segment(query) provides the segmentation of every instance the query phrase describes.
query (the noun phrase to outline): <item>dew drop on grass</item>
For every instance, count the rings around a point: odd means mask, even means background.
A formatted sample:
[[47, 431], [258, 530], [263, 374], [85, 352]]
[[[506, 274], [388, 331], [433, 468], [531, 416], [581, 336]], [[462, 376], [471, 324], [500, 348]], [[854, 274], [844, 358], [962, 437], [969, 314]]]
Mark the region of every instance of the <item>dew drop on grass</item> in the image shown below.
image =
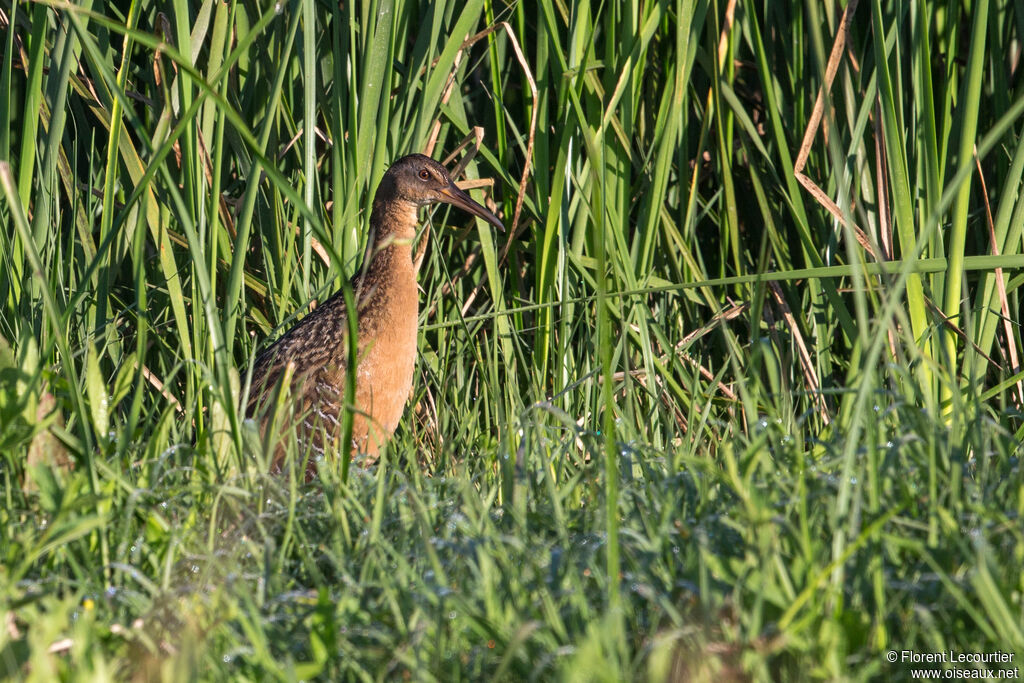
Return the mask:
[[454, 620], [457, 616], [457, 612], [453, 610], [448, 613], [448, 619], [450, 620]]
[[191, 566], [191, 572], [196, 575], [199, 571], [199, 567], [195, 564]]

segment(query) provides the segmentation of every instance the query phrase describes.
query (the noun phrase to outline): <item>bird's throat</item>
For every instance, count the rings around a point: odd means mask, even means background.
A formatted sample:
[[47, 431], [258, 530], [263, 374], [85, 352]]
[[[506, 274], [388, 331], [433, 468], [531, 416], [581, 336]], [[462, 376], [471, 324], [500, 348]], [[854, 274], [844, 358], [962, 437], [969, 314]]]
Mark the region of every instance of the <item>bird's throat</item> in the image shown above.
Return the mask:
[[388, 201], [378, 201], [374, 203], [370, 222], [372, 235], [376, 245], [384, 248], [389, 243], [406, 242], [411, 244], [416, 234], [419, 222], [418, 213], [418, 207], [414, 202], [396, 200]]

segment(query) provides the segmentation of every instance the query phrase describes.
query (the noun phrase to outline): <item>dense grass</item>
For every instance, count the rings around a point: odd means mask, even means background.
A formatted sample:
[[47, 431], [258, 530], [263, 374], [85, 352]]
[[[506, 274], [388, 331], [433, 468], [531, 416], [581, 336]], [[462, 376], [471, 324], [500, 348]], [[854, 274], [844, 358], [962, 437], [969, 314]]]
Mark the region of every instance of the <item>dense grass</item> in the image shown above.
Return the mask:
[[[1024, 659], [1024, 477], [1021, 470], [1020, 286], [1023, 282], [1021, 2], [859, 2], [832, 82], [826, 67], [845, 6], [831, 2], [450, 2], [98, 2], [5, 4], [0, 77], [0, 477], [0, 672], [11, 677], [487, 680], [904, 679], [910, 665], [886, 662], [886, 651], [1005, 653]], [[495, 202], [512, 235], [436, 213], [422, 275], [420, 359], [411, 407], [382, 460], [372, 471], [325, 463], [319, 482], [266, 474], [269, 448], [243, 413], [252, 355], [359, 268], [372, 192], [391, 159], [413, 151], [464, 158], [477, 200]]]

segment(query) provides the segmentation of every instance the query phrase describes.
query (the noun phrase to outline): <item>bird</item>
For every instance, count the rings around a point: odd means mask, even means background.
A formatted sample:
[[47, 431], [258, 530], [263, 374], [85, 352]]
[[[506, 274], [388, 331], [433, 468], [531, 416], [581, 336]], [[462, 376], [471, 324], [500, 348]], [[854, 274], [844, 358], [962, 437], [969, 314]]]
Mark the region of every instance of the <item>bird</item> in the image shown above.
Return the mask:
[[[395, 160], [378, 183], [370, 215], [368, 248], [361, 272], [349, 282], [357, 320], [356, 368], [350, 368], [349, 315], [342, 288], [304, 317], [254, 359], [248, 413], [258, 420], [265, 438], [274, 412], [272, 399], [278, 386], [288, 384], [293, 426], [300, 445], [311, 448], [306, 473], [307, 482], [316, 476], [316, 461], [331, 452], [359, 454], [361, 464], [372, 465], [380, 449], [395, 431], [411, 392], [416, 357], [419, 312], [416, 257], [411, 250], [419, 222], [419, 208], [436, 203], [447, 203], [479, 217], [504, 232], [500, 218], [457, 187], [445, 167], [430, 157], [414, 153]], [[340, 443], [346, 381], [349, 372], [356, 373], [351, 451]], [[276, 448], [271, 470], [280, 472], [286, 450], [280, 441]]]

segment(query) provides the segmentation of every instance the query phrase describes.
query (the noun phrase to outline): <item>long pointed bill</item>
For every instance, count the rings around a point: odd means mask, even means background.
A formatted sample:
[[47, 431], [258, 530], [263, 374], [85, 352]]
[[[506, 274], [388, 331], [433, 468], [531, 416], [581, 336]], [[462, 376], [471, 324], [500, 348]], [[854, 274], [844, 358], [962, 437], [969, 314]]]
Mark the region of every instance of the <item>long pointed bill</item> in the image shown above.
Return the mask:
[[440, 201], [448, 203], [476, 216], [481, 217], [503, 232], [506, 230], [500, 219], [487, 209], [473, 200], [467, 193], [451, 183], [449, 186], [440, 190]]

